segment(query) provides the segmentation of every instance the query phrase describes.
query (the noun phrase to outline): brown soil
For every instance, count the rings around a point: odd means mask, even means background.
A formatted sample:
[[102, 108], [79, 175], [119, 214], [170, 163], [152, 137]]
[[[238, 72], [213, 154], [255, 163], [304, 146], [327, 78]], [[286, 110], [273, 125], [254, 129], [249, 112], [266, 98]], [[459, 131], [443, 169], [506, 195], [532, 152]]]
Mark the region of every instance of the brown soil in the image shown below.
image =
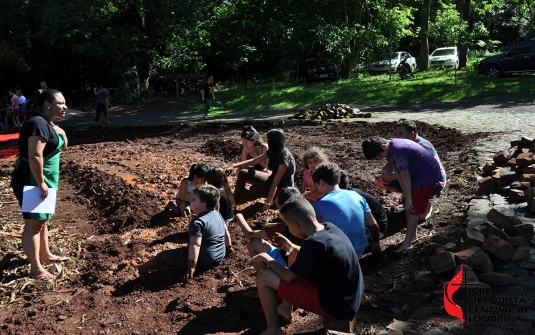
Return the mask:
[[[230, 165], [239, 159], [239, 137], [243, 124], [209, 124], [196, 127], [108, 128], [77, 131], [66, 129], [71, 145], [62, 155], [62, 174], [58, 205], [50, 238], [53, 251], [72, 257], [61, 266], [52, 265], [47, 268], [58, 275], [55, 279], [38, 281], [27, 279], [28, 264], [15, 235], [0, 239], [0, 249], [5, 261], [1, 263], [0, 332], [7, 334], [85, 334], [89, 333], [146, 334], [257, 334], [266, 328], [259, 300], [247, 299], [242, 293], [255, 289], [253, 269], [245, 265], [248, 258], [245, 239], [235, 224], [230, 229], [236, 253], [225, 259], [219, 267], [198, 274], [185, 286], [179, 282], [184, 271], [158, 271], [139, 275], [128, 265], [127, 260], [146, 261], [160, 251], [186, 245], [188, 218], [180, 218], [163, 209], [166, 202], [172, 199], [192, 163], [203, 162], [230, 170]], [[372, 176], [379, 171], [384, 161], [366, 161], [360, 150], [361, 140], [372, 135], [388, 137], [392, 134], [393, 123], [331, 123], [323, 129], [302, 129], [299, 123], [287, 123], [282, 126], [287, 135], [288, 145], [298, 164], [296, 179], [300, 184], [303, 170], [298, 156], [312, 144], [322, 146], [330, 158], [349, 173], [352, 184], [377, 196], [384, 203], [389, 219], [388, 235], [382, 242], [386, 260], [382, 262], [373, 261], [369, 253], [360, 260], [366, 283], [365, 297], [359, 313], [358, 334], [382, 330], [394, 319], [405, 320], [419, 307], [441, 299], [440, 294], [417, 292], [411, 284], [415, 273], [428, 267], [427, 260], [436, 246], [453, 241], [458, 234], [464, 218], [463, 210], [475, 192], [475, 172], [479, 164], [466, 150], [475, 140], [487, 134], [463, 134], [456, 130], [419, 123], [420, 133], [435, 145], [451, 180], [461, 178], [469, 183], [459, 188], [451, 183], [440, 198], [433, 200], [435, 213], [431, 220], [418, 226], [421, 241], [405, 254], [399, 255], [393, 252], [404, 237], [405, 220], [398, 196], [378, 189], [373, 185]], [[8, 185], [13, 158], [0, 160], [2, 206], [2, 230], [5, 234], [20, 234], [22, 220]], [[284, 327], [285, 334], [323, 334], [321, 320], [313, 314], [297, 310], [293, 323]], [[238, 206], [252, 227], [277, 217], [275, 209], [259, 214], [261, 204], [253, 201]], [[456, 324], [455, 320], [442, 313], [421, 326], [420, 332], [434, 325]], [[256, 127], [262, 134], [274, 126], [263, 124]], [[2, 149], [9, 149], [12, 144], [2, 144]], [[231, 173], [231, 186], [236, 180]]]

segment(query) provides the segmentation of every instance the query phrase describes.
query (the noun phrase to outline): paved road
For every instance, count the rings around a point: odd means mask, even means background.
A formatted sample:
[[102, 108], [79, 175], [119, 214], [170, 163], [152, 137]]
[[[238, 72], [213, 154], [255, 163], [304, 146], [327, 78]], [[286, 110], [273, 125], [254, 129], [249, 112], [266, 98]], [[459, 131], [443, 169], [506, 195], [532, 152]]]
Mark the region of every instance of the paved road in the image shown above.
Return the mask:
[[[509, 141], [518, 139], [522, 136], [535, 137], [535, 102], [515, 102], [487, 103], [475, 100], [473, 101], [430, 103], [399, 106], [367, 106], [351, 105], [365, 112], [371, 112], [373, 117], [365, 120], [369, 122], [390, 121], [395, 121], [401, 118], [413, 119], [433, 124], [456, 128], [463, 132], [469, 133], [482, 131], [499, 133], [476, 145], [476, 149], [495, 152], [507, 147]], [[175, 124], [190, 122], [208, 123], [215, 122], [235, 122], [247, 120], [254, 120], [275, 121], [291, 117], [297, 113], [299, 109], [275, 109], [239, 112], [214, 117], [208, 121], [203, 121], [201, 111], [179, 111], [164, 107], [162, 110], [154, 109], [149, 113], [135, 110], [126, 110], [119, 112], [112, 110], [110, 119], [113, 126]], [[94, 115], [73, 110], [69, 110], [66, 118], [58, 122], [61, 126], [80, 127], [89, 127]], [[364, 119], [354, 119], [360, 122]]]

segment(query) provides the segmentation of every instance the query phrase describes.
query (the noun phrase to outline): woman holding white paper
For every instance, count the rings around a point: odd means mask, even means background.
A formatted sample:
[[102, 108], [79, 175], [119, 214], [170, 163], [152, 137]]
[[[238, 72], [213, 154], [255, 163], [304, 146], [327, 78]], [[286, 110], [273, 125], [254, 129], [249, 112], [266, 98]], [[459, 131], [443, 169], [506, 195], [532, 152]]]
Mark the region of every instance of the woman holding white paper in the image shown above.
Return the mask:
[[28, 192], [23, 192], [25, 186], [33, 186], [39, 189], [37, 197], [44, 201], [49, 195], [49, 189], [57, 189], [59, 181], [59, 166], [61, 149], [67, 147], [68, 140], [64, 130], [53, 123], [54, 119], [64, 117], [67, 110], [65, 99], [61, 92], [49, 89], [43, 92], [37, 99], [38, 110], [30, 119], [25, 122], [20, 132], [19, 143], [19, 153], [13, 173], [11, 185], [20, 205], [26, 209], [22, 212], [25, 224], [22, 236], [22, 244], [24, 251], [30, 262], [30, 277], [37, 279], [48, 278], [53, 276], [43, 268], [42, 263], [48, 263], [68, 260], [69, 257], [53, 255], [49, 249], [48, 240], [48, 222], [54, 212], [53, 208], [41, 214], [38, 210], [26, 211], [31, 197]]

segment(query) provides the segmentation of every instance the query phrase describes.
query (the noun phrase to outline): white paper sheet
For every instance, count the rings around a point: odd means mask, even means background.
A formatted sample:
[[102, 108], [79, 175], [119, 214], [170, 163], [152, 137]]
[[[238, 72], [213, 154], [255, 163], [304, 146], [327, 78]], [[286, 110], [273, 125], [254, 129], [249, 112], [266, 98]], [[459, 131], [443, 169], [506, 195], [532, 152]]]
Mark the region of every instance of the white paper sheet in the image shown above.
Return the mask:
[[48, 195], [43, 201], [40, 197], [42, 192], [38, 187], [34, 186], [24, 186], [23, 193], [22, 209], [20, 210], [23, 212], [38, 213], [42, 213], [53, 214], [55, 211], [57, 189], [51, 188], [48, 189]]

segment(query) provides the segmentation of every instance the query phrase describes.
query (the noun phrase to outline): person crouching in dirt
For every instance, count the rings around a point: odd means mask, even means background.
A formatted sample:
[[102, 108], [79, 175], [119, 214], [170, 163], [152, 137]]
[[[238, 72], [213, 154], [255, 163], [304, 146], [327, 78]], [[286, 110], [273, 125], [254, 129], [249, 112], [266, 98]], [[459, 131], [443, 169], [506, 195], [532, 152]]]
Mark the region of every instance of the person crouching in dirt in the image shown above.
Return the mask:
[[259, 295], [267, 323], [267, 328], [261, 335], [274, 334], [279, 335], [283, 334], [280, 324], [278, 309], [278, 297], [299, 308], [307, 310], [326, 318], [352, 319], [356, 314], [360, 306], [364, 289], [363, 279], [358, 258], [351, 243], [347, 237], [341, 230], [331, 223], [320, 223], [316, 220], [314, 211], [311, 204], [305, 198], [296, 198], [281, 206], [280, 215], [292, 234], [303, 239], [302, 246], [296, 246], [283, 236], [278, 233], [275, 239], [280, 249], [295, 257], [293, 264], [288, 268], [277, 262], [268, 253], [261, 253], [251, 258], [247, 263], [252, 264], [261, 262], [269, 266], [257, 274], [256, 281]]
[[[288, 266], [291, 262], [285, 253], [281, 253], [279, 249], [275, 247], [268, 241], [272, 241], [275, 235], [279, 233], [285, 236], [293, 243], [297, 245], [301, 245], [301, 239], [298, 238], [292, 235], [284, 222], [276, 223], [267, 223], [264, 225], [264, 229], [253, 230], [246, 222], [242, 214], [238, 214], [234, 217], [236, 222], [244, 234], [244, 236], [250, 240], [249, 244], [247, 246], [249, 254], [252, 257], [263, 252], [267, 253], [284, 266]], [[276, 204], [279, 209], [287, 202], [292, 201], [293, 199], [302, 197], [300, 191], [295, 187], [285, 187], [280, 191]], [[253, 266], [258, 274], [266, 266], [261, 263], [255, 263]]]
[[185, 274], [182, 279], [184, 283], [192, 278], [197, 267], [204, 269], [208, 269], [219, 265], [225, 256], [225, 223], [220, 213], [215, 209], [219, 202], [220, 192], [216, 187], [209, 185], [199, 185], [194, 188], [190, 206], [192, 211], [197, 214], [191, 221], [189, 225], [189, 246], [170, 250], [163, 251], [145, 263], [139, 264], [132, 260], [128, 263], [139, 271], [153, 270], [171, 268], [182, 268], [187, 269]]
[[[418, 135], [417, 127], [414, 121], [405, 119], [401, 119], [396, 123], [395, 132], [395, 138], [401, 138], [411, 140], [423, 146], [434, 158], [440, 166], [441, 178], [435, 185], [431, 194], [431, 198], [439, 196], [446, 184], [447, 180], [447, 176], [439, 157], [432, 143]], [[382, 172], [375, 180], [375, 184], [381, 188], [393, 192], [402, 193], [402, 188], [391, 165], [387, 163], [383, 168]], [[429, 219], [432, 213], [432, 207], [429, 201], [426, 212], [418, 217], [422, 221]]]
[[372, 257], [379, 259], [383, 258], [380, 245], [380, 231], [378, 226], [365, 199], [357, 193], [339, 188], [340, 176], [340, 171], [338, 167], [335, 163], [321, 163], [314, 171], [312, 178], [319, 191], [323, 196], [315, 201], [312, 205], [316, 214], [316, 218], [321, 222], [329, 222], [335, 225], [346, 234], [351, 242], [358, 257], [361, 256], [368, 245], [368, 241], [371, 236], [372, 243]]
[[416, 229], [419, 220], [419, 216], [426, 213], [430, 197], [436, 183], [442, 178], [440, 168], [438, 163], [424, 147], [411, 140], [393, 138], [389, 140], [375, 136], [367, 139], [362, 143], [362, 147], [364, 155], [368, 160], [380, 157], [387, 159], [389, 163], [393, 165], [396, 178], [399, 182], [403, 191], [401, 201], [406, 211], [407, 229], [405, 240], [396, 252], [401, 252], [411, 248], [413, 243], [418, 239]]
[[365, 199], [367, 203], [371, 210], [372, 215], [376, 221], [379, 227], [379, 237], [383, 238], [387, 231], [387, 216], [384, 208], [380, 201], [372, 195], [359, 189], [350, 186], [348, 174], [345, 170], [340, 170], [340, 180], [339, 185], [340, 189], [344, 189], [356, 192]]

